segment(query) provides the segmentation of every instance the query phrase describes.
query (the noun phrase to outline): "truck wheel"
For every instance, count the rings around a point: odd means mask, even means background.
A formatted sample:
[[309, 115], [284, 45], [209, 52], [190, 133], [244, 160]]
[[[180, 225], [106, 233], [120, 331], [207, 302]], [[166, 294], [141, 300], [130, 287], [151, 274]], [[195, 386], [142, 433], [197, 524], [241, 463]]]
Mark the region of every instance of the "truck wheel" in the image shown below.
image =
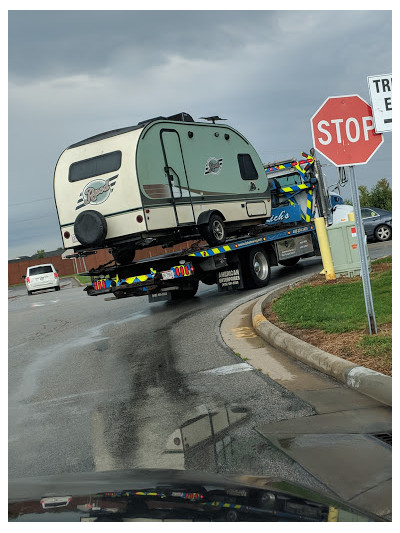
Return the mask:
[[288, 259], [279, 261], [279, 263], [280, 265], [290, 267], [288, 266], [293, 266], [299, 262], [300, 258], [301, 257], [296, 257]]
[[224, 223], [221, 217], [216, 214], [212, 214], [207, 224], [201, 227], [201, 231], [202, 235], [210, 246], [216, 246], [220, 245], [224, 243], [226, 239], [226, 231]]
[[249, 253], [243, 256], [242, 261], [245, 288], [251, 289], [252, 288], [260, 288], [268, 285], [271, 273], [271, 270], [267, 253], [264, 247], [258, 246], [250, 249]]
[[198, 290], [199, 285], [199, 281], [195, 279], [192, 283], [192, 288], [188, 289], [182, 289], [175, 291], [171, 291], [171, 299], [172, 301], [176, 301], [187, 300], [193, 298], [196, 294]]
[[391, 228], [387, 225], [383, 224], [381, 225], [380, 225], [376, 228], [374, 233], [375, 237], [378, 241], [383, 242], [391, 239], [392, 233]]

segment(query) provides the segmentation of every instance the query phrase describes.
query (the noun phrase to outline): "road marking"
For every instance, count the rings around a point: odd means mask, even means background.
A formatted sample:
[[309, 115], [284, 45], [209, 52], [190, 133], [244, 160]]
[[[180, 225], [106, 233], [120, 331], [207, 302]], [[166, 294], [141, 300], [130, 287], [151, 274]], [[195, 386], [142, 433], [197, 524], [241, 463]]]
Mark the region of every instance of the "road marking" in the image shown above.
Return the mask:
[[253, 370], [253, 367], [247, 363], [240, 363], [238, 364], [230, 365], [216, 368], [200, 372], [202, 373], [211, 374], [223, 375], [241, 372], [246, 371]]

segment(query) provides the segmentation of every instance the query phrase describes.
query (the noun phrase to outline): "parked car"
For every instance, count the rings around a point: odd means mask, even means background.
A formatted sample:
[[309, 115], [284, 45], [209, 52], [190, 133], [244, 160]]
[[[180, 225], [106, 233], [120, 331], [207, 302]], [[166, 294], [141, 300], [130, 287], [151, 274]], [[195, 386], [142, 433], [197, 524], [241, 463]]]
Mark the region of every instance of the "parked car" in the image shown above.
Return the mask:
[[370, 238], [373, 238], [379, 241], [386, 241], [392, 239], [392, 212], [377, 208], [363, 207], [365, 208], [361, 208], [361, 214], [366, 235]]
[[30, 266], [27, 270], [26, 276], [24, 276], [28, 295], [32, 295], [34, 291], [53, 288], [57, 291], [61, 290], [60, 289], [60, 285], [59, 278], [57, 272], [55, 268], [52, 264], [39, 264], [41, 265]]

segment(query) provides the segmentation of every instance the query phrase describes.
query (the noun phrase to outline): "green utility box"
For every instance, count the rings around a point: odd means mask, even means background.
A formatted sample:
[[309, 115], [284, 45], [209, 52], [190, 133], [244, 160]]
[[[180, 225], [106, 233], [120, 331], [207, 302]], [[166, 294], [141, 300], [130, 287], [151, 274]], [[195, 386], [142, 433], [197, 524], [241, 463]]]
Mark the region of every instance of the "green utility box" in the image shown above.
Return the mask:
[[[337, 277], [353, 277], [361, 275], [361, 267], [358, 246], [358, 239], [355, 224], [354, 222], [343, 222], [332, 225], [327, 228], [328, 237], [335, 273]], [[371, 263], [367, 247], [367, 256], [368, 268], [370, 271]], [[363, 237], [366, 243], [366, 237], [363, 230]]]

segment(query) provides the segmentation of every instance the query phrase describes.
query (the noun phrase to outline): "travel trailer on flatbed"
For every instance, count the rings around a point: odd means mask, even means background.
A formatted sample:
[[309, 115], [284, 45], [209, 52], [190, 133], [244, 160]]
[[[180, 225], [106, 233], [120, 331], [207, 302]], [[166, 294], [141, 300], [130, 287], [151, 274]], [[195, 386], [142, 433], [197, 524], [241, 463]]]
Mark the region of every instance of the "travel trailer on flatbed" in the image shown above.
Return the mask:
[[[344, 201], [328, 192], [319, 163], [314, 157], [303, 152], [301, 161], [293, 159], [264, 164], [246, 139], [233, 129], [219, 124], [195, 123], [183, 112], [178, 118], [158, 118], [137, 126], [100, 135], [73, 145], [62, 154], [55, 170], [55, 194], [64, 246], [72, 251], [69, 257], [83, 257], [96, 252], [97, 248], [110, 247], [115, 260], [87, 272], [93, 282], [84, 289], [90, 296], [111, 294], [115, 299], [147, 295], [151, 301], [187, 299], [196, 295], [200, 281], [208, 285], [217, 284], [219, 291], [267, 286], [273, 265], [293, 266], [302, 258], [320, 255], [313, 219], [321, 215], [330, 224], [335, 205]], [[165, 248], [187, 240], [191, 243], [186, 249], [132, 262], [132, 250], [161, 243]], [[114, 154], [107, 163], [101, 157]], [[69, 185], [73, 187], [73, 193], [67, 193]], [[190, 144], [196, 138], [199, 144]]]
[[111, 131], [78, 142], [68, 147], [61, 155], [56, 166], [54, 178], [54, 193], [64, 248], [73, 248], [77, 252], [109, 247], [117, 263], [124, 264], [133, 261], [135, 250], [157, 245], [171, 245], [201, 237], [211, 245], [222, 245], [228, 236], [243, 234], [250, 228], [264, 223], [271, 216], [271, 202], [268, 181], [261, 161], [256, 151], [245, 137], [231, 127], [213, 122], [196, 122], [185, 112], [168, 118], [160, 117], [141, 122], [135, 126]]

